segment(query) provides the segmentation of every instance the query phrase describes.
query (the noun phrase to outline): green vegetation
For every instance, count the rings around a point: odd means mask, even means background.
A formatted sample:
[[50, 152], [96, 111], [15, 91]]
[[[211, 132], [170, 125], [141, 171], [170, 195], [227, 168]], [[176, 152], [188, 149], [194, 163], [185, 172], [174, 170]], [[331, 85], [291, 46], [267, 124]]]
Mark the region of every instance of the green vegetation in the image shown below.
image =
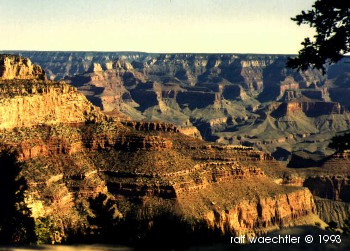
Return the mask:
[[37, 237], [37, 244], [50, 244], [61, 243], [62, 239], [61, 229], [58, 227], [54, 219], [48, 216], [49, 217], [41, 217], [35, 220], [35, 233]]
[[313, 28], [315, 28], [316, 32], [314, 39], [307, 38], [301, 43], [304, 47], [299, 53], [298, 57], [289, 60], [287, 64], [288, 67], [304, 70], [308, 69], [310, 65], [315, 68], [322, 69], [325, 73], [325, 63], [334, 63], [340, 60], [346, 53], [350, 52], [350, 2], [342, 0], [316, 0], [311, 10], [305, 11], [291, 19], [299, 25], [306, 24]]

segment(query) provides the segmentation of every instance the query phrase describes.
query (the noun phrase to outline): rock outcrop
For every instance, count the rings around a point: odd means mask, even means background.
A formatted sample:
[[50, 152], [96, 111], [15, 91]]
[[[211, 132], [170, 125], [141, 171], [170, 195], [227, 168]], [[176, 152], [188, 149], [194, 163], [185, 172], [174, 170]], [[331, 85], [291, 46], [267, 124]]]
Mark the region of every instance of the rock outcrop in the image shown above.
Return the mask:
[[77, 89], [63, 82], [46, 81], [45, 73], [40, 66], [33, 65], [29, 59], [20, 57], [5, 55], [0, 55], [0, 113], [0, 129], [11, 129], [17, 127], [29, 127], [40, 124], [77, 123], [94, 122], [101, 121], [106, 117], [101, 112], [86, 99], [86, 97], [79, 93]]
[[0, 129], [9, 129], [17, 127], [29, 127], [40, 124], [76, 123], [84, 123], [88, 121], [93, 122], [101, 121], [105, 116], [99, 109], [94, 106], [80, 93], [74, 87], [70, 86], [63, 82], [53, 82], [49, 81], [41, 82], [29, 82], [14, 80], [0, 80]]
[[33, 64], [32, 63], [29, 58], [18, 57], [11, 55], [0, 55], [0, 79], [2, 80], [21, 79], [32, 79], [45, 80], [46, 76], [44, 71], [40, 66]]
[[[272, 197], [259, 197], [255, 200], [241, 200], [236, 206], [229, 210], [224, 210], [219, 207], [207, 214], [208, 220], [212, 226], [221, 229], [224, 233], [226, 229], [233, 229], [236, 236], [253, 234], [250, 229], [256, 229], [261, 234], [266, 233], [268, 229], [278, 229], [276, 225], [287, 227], [293, 226], [294, 219], [309, 215], [316, 210], [313, 199], [309, 192], [306, 188], [305, 190], [300, 190], [287, 194], [271, 196]], [[313, 209], [310, 211], [305, 211], [305, 208]]]
[[200, 131], [194, 126], [183, 126], [178, 129], [179, 131], [180, 132], [184, 134], [198, 139], [202, 139], [202, 137]]
[[341, 106], [339, 103], [331, 102], [319, 102], [311, 101], [307, 102], [303, 101], [299, 101], [299, 103], [297, 100], [288, 103], [284, 103], [278, 108], [281, 109], [282, 114], [286, 116], [299, 113], [301, 112], [306, 114], [309, 117], [317, 117], [325, 115], [339, 114], [347, 112]]
[[315, 197], [315, 202], [318, 214], [322, 220], [328, 223], [333, 221], [337, 223], [339, 228], [344, 226], [344, 221], [348, 220], [349, 219], [350, 209], [350, 203], [346, 203], [344, 202], [331, 200], [317, 197]]

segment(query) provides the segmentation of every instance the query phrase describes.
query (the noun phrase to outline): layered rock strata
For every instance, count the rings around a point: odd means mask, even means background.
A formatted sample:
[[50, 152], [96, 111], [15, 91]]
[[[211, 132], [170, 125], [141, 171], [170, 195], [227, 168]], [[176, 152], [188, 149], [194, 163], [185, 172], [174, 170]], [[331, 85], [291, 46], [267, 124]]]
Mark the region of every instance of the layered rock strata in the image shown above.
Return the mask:
[[[38, 222], [52, 221], [56, 223], [58, 236], [56, 241], [68, 235], [67, 232], [82, 230], [88, 225], [87, 216], [91, 214], [87, 200], [101, 192], [116, 200], [117, 214], [125, 219], [144, 220], [151, 222], [158, 215], [164, 212], [179, 215], [192, 227], [199, 221], [205, 221], [209, 227], [234, 234], [245, 233], [258, 234], [283, 225], [316, 212], [311, 194], [305, 189], [277, 185], [267, 174], [286, 171], [287, 169], [273, 163], [272, 156], [248, 147], [211, 144], [182, 134], [176, 126], [168, 123], [121, 121], [111, 119], [104, 115], [72, 87], [64, 83], [33, 79], [1, 79], [1, 99], [16, 116], [12, 119], [4, 108], [1, 111], [1, 149], [14, 149], [23, 163], [22, 173], [27, 180], [29, 185], [26, 202], [32, 209], [33, 215]], [[99, 66], [94, 66], [94, 70], [100, 70]], [[130, 68], [127, 64], [122, 67]]]
[[45, 77], [45, 72], [40, 66], [33, 64], [32, 63], [30, 59], [11, 55], [0, 55], [0, 79], [32, 79], [45, 80], [46, 76]]
[[200, 54], [156, 54], [136, 53], [46, 52], [20, 52], [43, 65], [51, 78], [61, 79], [65, 77], [69, 81], [88, 97], [90, 101], [109, 114], [120, 117], [122, 115], [133, 120], [166, 121], [187, 128], [182, 132], [198, 137], [198, 133], [188, 129], [193, 126], [197, 128], [204, 139], [229, 144], [242, 144], [255, 147], [266, 152], [272, 152], [277, 159], [288, 160], [291, 154], [305, 149], [311, 154], [318, 155], [313, 146], [317, 144], [319, 152], [326, 155], [332, 154], [327, 147], [327, 140], [337, 132], [350, 129], [348, 108], [350, 104], [346, 96], [349, 88], [347, 80], [348, 68], [341, 62], [329, 68], [327, 77], [315, 70], [300, 72], [293, 71], [284, 67], [288, 56], [284, 55]]

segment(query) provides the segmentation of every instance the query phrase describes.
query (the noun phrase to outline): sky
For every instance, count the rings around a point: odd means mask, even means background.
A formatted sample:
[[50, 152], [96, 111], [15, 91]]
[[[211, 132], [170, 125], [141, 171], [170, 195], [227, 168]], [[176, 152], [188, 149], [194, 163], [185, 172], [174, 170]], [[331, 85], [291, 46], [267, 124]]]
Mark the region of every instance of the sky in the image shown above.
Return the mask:
[[315, 0], [59, 0], [55, 1], [43, 0], [0, 0], [0, 50], [91, 51], [136, 51], [162, 53], [255, 53], [278, 54], [296, 54], [300, 48], [304, 37], [313, 35], [313, 30], [305, 26], [299, 26], [290, 19], [304, 10], [310, 9]]

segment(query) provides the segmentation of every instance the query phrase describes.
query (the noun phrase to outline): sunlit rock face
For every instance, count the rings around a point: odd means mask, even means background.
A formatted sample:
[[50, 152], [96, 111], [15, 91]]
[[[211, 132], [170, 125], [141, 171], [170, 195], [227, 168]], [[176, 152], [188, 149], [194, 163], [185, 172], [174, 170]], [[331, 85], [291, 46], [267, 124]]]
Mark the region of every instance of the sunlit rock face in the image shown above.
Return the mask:
[[[26, 202], [38, 224], [46, 221], [54, 222], [56, 228], [54, 241], [60, 242], [76, 231], [88, 231], [89, 227], [87, 216], [91, 214], [88, 201], [100, 193], [106, 194], [115, 201], [116, 217], [146, 222], [151, 227], [154, 219], [161, 215], [167, 214], [179, 216], [186, 220], [186, 224], [195, 227], [198, 222], [205, 222], [207, 227], [231, 234], [244, 233], [259, 234], [280, 226], [298, 224], [298, 219], [305, 218], [315, 213], [315, 205], [310, 192], [303, 188], [277, 185], [274, 181], [288, 170], [275, 161], [270, 155], [248, 147], [210, 143], [181, 133], [184, 129], [170, 123], [124, 120], [106, 116], [73, 87], [63, 82], [48, 81], [33, 73], [28, 72], [20, 78], [7, 77], [0, 80], [1, 150], [10, 148], [16, 151], [18, 160], [22, 163], [23, 168], [22, 172], [28, 183]], [[134, 68], [126, 62], [119, 62], [105, 68], [119, 71], [121, 76]], [[187, 134], [196, 134], [187, 121]], [[99, 73], [102, 67], [95, 65], [92, 70]], [[21, 66], [21, 57], [11, 57]], [[138, 77], [142, 85], [154, 85], [143, 81], [142, 77]]]
[[20, 57], [5, 55], [1, 55], [0, 60], [0, 129], [11, 129], [17, 127], [29, 127], [41, 124], [78, 123], [84, 123], [87, 121], [97, 121], [102, 119], [105, 115], [103, 114], [87, 100], [85, 96], [78, 92], [77, 89], [63, 82], [57, 82], [46, 80], [45, 73], [40, 66], [35, 65], [28, 59]]
[[27, 58], [13, 56], [11, 55], [0, 55], [0, 79], [4, 80], [19, 79], [35, 79], [44, 80], [45, 78], [45, 72], [40, 66], [32, 64], [31, 60]]

